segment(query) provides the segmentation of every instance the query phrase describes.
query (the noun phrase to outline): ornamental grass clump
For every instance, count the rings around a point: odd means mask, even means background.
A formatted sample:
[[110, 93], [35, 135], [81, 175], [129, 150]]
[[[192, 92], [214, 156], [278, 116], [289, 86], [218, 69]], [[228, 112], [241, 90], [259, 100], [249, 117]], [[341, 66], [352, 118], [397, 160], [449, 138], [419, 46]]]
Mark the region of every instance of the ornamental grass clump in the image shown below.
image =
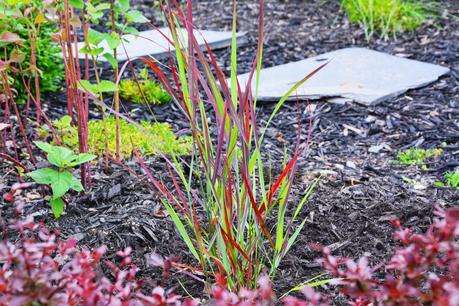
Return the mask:
[[[246, 84], [240, 84], [237, 79], [236, 0], [233, 5], [231, 60], [231, 79], [227, 81], [222, 69], [218, 66], [216, 57], [208, 45], [201, 47], [193, 30], [192, 1], [188, 1], [184, 12], [175, 0], [171, 0], [162, 8], [171, 33], [171, 45], [175, 50], [175, 61], [171, 60], [169, 69], [172, 74], [172, 81], [166, 76], [158, 62], [147, 58], [143, 59], [171, 96], [186, 120], [193, 139], [192, 160], [186, 163], [175, 157], [165, 158], [170, 174], [171, 184], [167, 184], [147, 168], [139, 153], [137, 159], [157, 192], [162, 196], [163, 203], [190, 252], [199, 264], [195, 271], [204, 276], [202, 280], [208, 284], [215, 279], [220, 285], [231, 290], [242, 288], [254, 289], [263, 271], [273, 278], [281, 261], [291, 248], [305, 223], [299, 217], [316, 181], [311, 183], [309, 189], [304, 191], [304, 197], [292, 208], [289, 197], [297, 168], [297, 161], [307, 148], [307, 144], [301, 144], [299, 135], [291, 157], [286, 154], [280, 164], [282, 172], [273, 182], [267, 182], [262, 152], [266, 130], [285, 101], [302, 84], [325, 65], [308, 74], [281, 98], [265, 125], [261, 126], [257, 118], [257, 91], [252, 92], [251, 84], [258, 88], [259, 76], [262, 63], [263, 41], [263, 0], [260, 1], [260, 10], [257, 51], [252, 61], [250, 81]], [[311, 125], [306, 133], [309, 140]], [[183, 38], [184, 34], [188, 36], [187, 44]], [[287, 211], [292, 212], [287, 219]]]
[[370, 39], [377, 31], [384, 38], [388, 38], [390, 34], [395, 35], [400, 32], [414, 30], [427, 20], [429, 16], [428, 9], [431, 5], [427, 4], [423, 1], [417, 0], [412, 0], [408, 1], [402, 0], [342, 0], [341, 3], [351, 23], [359, 23], [363, 26], [367, 40]]

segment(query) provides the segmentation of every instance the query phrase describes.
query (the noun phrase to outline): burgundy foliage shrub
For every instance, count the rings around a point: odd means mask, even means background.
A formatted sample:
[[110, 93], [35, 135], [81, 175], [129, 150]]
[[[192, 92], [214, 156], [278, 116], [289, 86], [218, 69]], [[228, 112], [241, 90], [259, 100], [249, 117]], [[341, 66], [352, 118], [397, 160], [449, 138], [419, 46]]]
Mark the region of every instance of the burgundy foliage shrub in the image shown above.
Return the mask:
[[[54, 233], [50, 233], [43, 225], [35, 223], [31, 216], [23, 220], [11, 220], [8, 225], [2, 221], [4, 235], [14, 234], [0, 243], [0, 305], [121, 305], [181, 305], [190, 306], [199, 304], [198, 300], [184, 299], [168, 290], [158, 287], [147, 293], [141, 290], [141, 282], [136, 278], [137, 268], [130, 259], [130, 247], [117, 253], [121, 261], [116, 264], [110, 261], [101, 262], [107, 248], [101, 247], [93, 251], [77, 249], [76, 240], [60, 241]], [[445, 211], [436, 209], [437, 218], [425, 234], [417, 234], [408, 229], [402, 228], [398, 222], [394, 222], [397, 229], [395, 236], [402, 244], [388, 263], [374, 267], [368, 266], [368, 260], [365, 256], [357, 261], [333, 256], [328, 248], [324, 248], [323, 265], [329, 270], [330, 274], [338, 279], [335, 283], [341, 287], [341, 292], [349, 297], [349, 305], [422, 305], [459, 306], [459, 207]], [[276, 300], [268, 277], [260, 277], [258, 289], [253, 291], [242, 289], [237, 293], [230, 292], [223, 287], [215, 285], [211, 291], [212, 305], [223, 306], [274, 305]], [[324, 306], [330, 304], [324, 295], [315, 291], [311, 288], [306, 287], [301, 290], [302, 298], [290, 296], [283, 299], [283, 304], [287, 306]], [[383, 268], [388, 272], [384, 280], [376, 278], [375, 273]], [[103, 276], [102, 264], [106, 265], [111, 277]]]
[[148, 295], [142, 293], [140, 289], [141, 282], [136, 280], [137, 267], [131, 263], [130, 248], [116, 254], [122, 259], [120, 264], [116, 265], [109, 261], [105, 262], [111, 273], [110, 279], [104, 276], [101, 270], [101, 259], [106, 250], [104, 246], [93, 251], [76, 249], [76, 240], [60, 241], [55, 234], [48, 232], [45, 227], [34, 222], [32, 216], [23, 220], [14, 220], [10, 222], [9, 229], [4, 228], [3, 232], [15, 232], [19, 235], [16, 243], [6, 240], [0, 242], [0, 305], [18, 306], [27, 305], [108, 305], [112, 306], [123, 305], [197, 305], [195, 301], [185, 300], [159, 287], [154, 288]]
[[[396, 227], [395, 238], [401, 242], [402, 246], [396, 249], [392, 258], [388, 263], [372, 268], [368, 266], [368, 258], [363, 257], [356, 262], [348, 258], [339, 258], [332, 256], [330, 250], [325, 247], [323, 263], [326, 269], [334, 276], [340, 279], [334, 283], [342, 285], [341, 292], [349, 296], [351, 305], [424, 305], [459, 306], [459, 208], [452, 208], [447, 211], [437, 208], [434, 214], [438, 216], [425, 234], [417, 234], [408, 229], [401, 227], [399, 221], [393, 222]], [[388, 272], [383, 280], [375, 278], [374, 273], [383, 268]]]

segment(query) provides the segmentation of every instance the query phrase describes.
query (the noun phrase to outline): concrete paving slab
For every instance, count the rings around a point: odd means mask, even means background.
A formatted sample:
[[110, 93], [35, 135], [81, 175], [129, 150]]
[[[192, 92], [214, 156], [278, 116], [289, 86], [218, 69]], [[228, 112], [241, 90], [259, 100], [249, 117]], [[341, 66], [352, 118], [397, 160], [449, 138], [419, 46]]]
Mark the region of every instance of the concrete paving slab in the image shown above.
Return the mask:
[[[334, 102], [341, 103], [349, 101], [353, 101], [368, 105], [374, 104], [402, 94], [409, 90], [427, 85], [435, 81], [441, 76], [449, 72], [448, 68], [418, 61], [398, 57], [364, 48], [346, 48], [306, 59], [301, 61], [290, 63], [261, 70], [258, 100], [277, 101], [293, 86], [308, 74], [329, 60], [327, 65], [299, 88], [290, 98], [295, 99], [296, 97], [314, 99], [326, 98]], [[249, 74], [239, 75], [239, 80], [242, 87], [246, 86]], [[255, 90], [253, 81], [253, 90]]]
[[[123, 36], [126, 41], [124, 42], [124, 46], [130, 58], [132, 58], [150, 55], [156, 57], [162, 57], [168, 54], [169, 47], [173, 51], [174, 49], [165, 37], [156, 30], [149, 30], [147, 31], [142, 31], [137, 35], [128, 34]], [[212, 49], [215, 49], [227, 47], [231, 45], [232, 33], [227, 31], [220, 31], [194, 30], [195, 36], [199, 44], [203, 47], [205, 46], [204, 41], [208, 43]], [[127, 60], [125, 49], [120, 45], [118, 48], [118, 61], [121, 62]], [[168, 28], [160, 28], [159, 30], [171, 40], [172, 37]], [[244, 41], [245, 33], [240, 31], [237, 35], [238, 42], [241, 43]], [[104, 52], [110, 52], [110, 49], [104, 40], [99, 47], [104, 47]], [[81, 42], [77, 44], [79, 51], [85, 44]], [[108, 61], [104, 57], [99, 56], [99, 60], [104, 62]], [[187, 36], [185, 30], [181, 30], [185, 39]], [[84, 59], [85, 55], [83, 54], [79, 54], [79, 59]]]

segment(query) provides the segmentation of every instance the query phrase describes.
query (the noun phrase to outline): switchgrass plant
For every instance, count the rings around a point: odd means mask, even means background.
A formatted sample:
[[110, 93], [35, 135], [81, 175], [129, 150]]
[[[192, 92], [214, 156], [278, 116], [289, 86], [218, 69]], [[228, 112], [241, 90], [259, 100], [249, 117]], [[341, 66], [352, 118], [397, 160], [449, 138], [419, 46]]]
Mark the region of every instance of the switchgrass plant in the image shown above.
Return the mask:
[[[197, 270], [207, 283], [214, 278], [222, 285], [232, 290], [239, 288], [256, 288], [257, 281], [264, 272], [273, 278], [282, 259], [290, 250], [305, 223], [299, 217], [317, 181], [312, 182], [301, 200], [293, 206], [289, 199], [297, 168], [297, 161], [306, 152], [307, 144], [299, 143], [301, 128], [298, 126], [298, 140], [294, 147], [292, 156], [286, 154], [280, 164], [283, 169], [278, 177], [272, 181], [267, 181], [263, 155], [265, 132], [276, 114], [290, 95], [295, 93], [296, 89], [325, 65], [308, 74], [281, 98], [266, 123], [261, 125], [257, 118], [257, 91], [263, 51], [263, 0], [260, 0], [260, 9], [257, 52], [254, 56], [248, 85], [239, 83], [237, 78], [236, 1], [233, 2], [231, 61], [231, 76], [228, 82], [209, 46], [200, 47], [193, 31], [192, 0], [188, 0], [186, 9], [182, 10], [176, 0], [169, 0], [167, 6], [161, 6], [172, 35], [170, 42], [175, 49], [175, 62], [171, 60], [169, 70], [172, 75], [172, 82], [162, 70], [163, 66], [156, 61], [148, 58], [143, 59], [161, 82], [183, 114], [193, 138], [193, 147], [191, 162], [185, 163], [174, 155], [169, 157], [163, 156], [169, 170], [171, 182], [167, 185], [147, 167], [140, 154], [136, 154], [138, 161], [152, 184], [162, 197], [162, 201], [190, 252], [199, 264]], [[307, 134], [308, 140], [312, 131], [310, 125]], [[251, 91], [254, 83], [255, 92]]]
[[391, 35], [395, 36], [398, 33], [405, 31], [410, 31], [415, 29], [428, 20], [431, 15], [429, 12], [433, 5], [433, 1], [428, 2], [423, 0], [341, 0], [342, 6], [346, 13], [351, 23], [360, 23], [364, 29], [368, 41], [375, 33], [379, 33], [382, 37], [386, 39]]

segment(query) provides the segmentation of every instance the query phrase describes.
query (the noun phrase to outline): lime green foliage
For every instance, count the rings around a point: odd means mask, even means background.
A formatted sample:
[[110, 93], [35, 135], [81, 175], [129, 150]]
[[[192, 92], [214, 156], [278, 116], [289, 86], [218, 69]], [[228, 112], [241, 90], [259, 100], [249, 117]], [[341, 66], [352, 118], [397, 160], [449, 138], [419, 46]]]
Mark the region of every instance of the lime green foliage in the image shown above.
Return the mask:
[[[132, 155], [133, 146], [137, 149], [142, 156], [155, 155], [159, 153], [170, 154], [188, 154], [191, 149], [191, 137], [177, 137], [171, 129], [170, 125], [166, 123], [152, 123], [144, 121], [137, 126], [121, 119], [120, 124], [122, 142], [121, 143], [120, 153], [122, 158], [126, 158]], [[76, 151], [78, 150], [77, 128], [71, 125], [71, 120], [69, 116], [65, 116], [60, 119], [52, 122], [54, 126], [62, 144]], [[105, 152], [105, 142], [104, 125], [103, 121], [90, 120], [88, 124], [89, 135], [88, 144], [88, 151], [99, 156], [103, 156]], [[114, 156], [116, 145], [116, 131], [115, 126], [116, 122], [115, 117], [110, 116], [106, 118], [106, 128], [108, 135], [108, 147], [110, 155]]]
[[119, 87], [119, 92], [121, 97], [129, 102], [155, 104], [159, 105], [169, 103], [171, 100], [171, 96], [164, 90], [160, 84], [154, 81], [149, 78], [147, 70], [143, 69], [140, 74], [142, 79], [137, 82], [133, 80], [121, 80]]
[[441, 155], [443, 151], [441, 150], [443, 149], [424, 149], [412, 148], [407, 150], [398, 152], [397, 157], [399, 163], [406, 166], [417, 165], [421, 166], [424, 165], [425, 160], [431, 157]]
[[449, 172], [445, 174], [445, 178], [447, 182], [448, 185], [455, 188], [459, 188], [459, 170], [453, 172]]
[[[39, 74], [40, 93], [55, 91], [61, 88], [61, 82], [64, 77], [62, 61], [58, 55], [61, 51], [59, 45], [52, 41], [52, 36], [58, 31], [58, 27], [46, 18], [45, 1], [35, 0], [7, 0], [5, 1], [0, 1], [0, 34], [8, 33], [9, 37], [16, 36], [22, 40], [4, 40], [0, 41], [0, 47], [6, 46], [6, 57], [2, 47], [0, 54], [0, 60], [5, 61], [10, 61], [11, 66], [15, 68], [10, 70], [13, 76], [13, 70], [19, 71], [27, 79], [34, 77], [35, 72]], [[27, 92], [22, 80], [19, 76], [10, 78], [11, 86], [17, 93], [17, 100], [21, 102], [26, 100]], [[32, 44], [35, 44], [36, 67], [31, 64], [31, 60]], [[35, 94], [34, 80], [32, 81], [30, 91]], [[27, 14], [23, 13], [27, 10]]]
[[362, 24], [365, 30], [367, 39], [369, 39], [377, 30], [383, 37], [387, 38], [389, 34], [395, 34], [399, 32], [413, 30], [426, 21], [429, 16], [427, 9], [429, 5], [419, 0], [413, 0], [409, 1], [401, 0], [342, 0], [342, 5], [351, 23], [358, 23]]
[[83, 187], [80, 181], [68, 170], [79, 165], [93, 160], [96, 156], [92, 154], [82, 153], [84, 154], [76, 154], [68, 148], [56, 146], [42, 142], [34, 142], [42, 151], [46, 152], [49, 163], [56, 167], [57, 170], [50, 168], [43, 168], [27, 173], [27, 176], [31, 177], [38, 184], [50, 185], [52, 190], [51, 208], [56, 218], [60, 217], [64, 210], [64, 202], [61, 198], [71, 189], [72, 189], [78, 192], [83, 191]]

